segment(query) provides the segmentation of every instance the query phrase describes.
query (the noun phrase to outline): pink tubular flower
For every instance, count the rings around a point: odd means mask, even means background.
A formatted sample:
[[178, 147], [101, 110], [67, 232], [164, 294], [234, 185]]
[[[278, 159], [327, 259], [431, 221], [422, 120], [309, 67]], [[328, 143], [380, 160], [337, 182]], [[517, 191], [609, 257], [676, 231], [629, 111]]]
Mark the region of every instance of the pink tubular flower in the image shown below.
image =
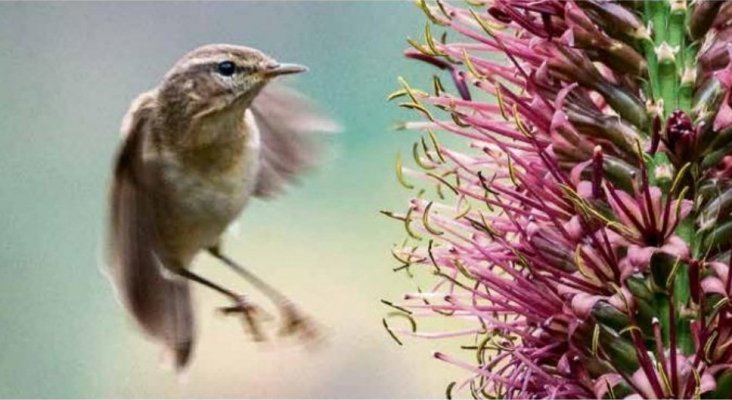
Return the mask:
[[[461, 389], [476, 397], [525, 398], [648, 398], [730, 397], [732, 391], [732, 279], [729, 271], [732, 236], [732, 18], [732, 2], [703, 1], [517, 0], [484, 0], [465, 8], [441, 0], [433, 3], [417, 2], [429, 19], [423, 42], [412, 40], [405, 56], [436, 67], [431, 91], [417, 90], [400, 78], [401, 88], [389, 97], [422, 117], [402, 125], [423, 135], [412, 149], [414, 169], [397, 162], [397, 177], [405, 188], [418, 190], [405, 213], [383, 212], [404, 224], [409, 238], [392, 253], [420, 286], [400, 302], [383, 301], [394, 309], [383, 324], [398, 343], [402, 334], [432, 339], [463, 338], [463, 350], [435, 352], [435, 358], [465, 369], [468, 379], [448, 385], [448, 394]], [[454, 330], [424, 331], [420, 322], [432, 315], [454, 322]], [[398, 330], [392, 322], [397, 315], [410, 322], [410, 329]]]

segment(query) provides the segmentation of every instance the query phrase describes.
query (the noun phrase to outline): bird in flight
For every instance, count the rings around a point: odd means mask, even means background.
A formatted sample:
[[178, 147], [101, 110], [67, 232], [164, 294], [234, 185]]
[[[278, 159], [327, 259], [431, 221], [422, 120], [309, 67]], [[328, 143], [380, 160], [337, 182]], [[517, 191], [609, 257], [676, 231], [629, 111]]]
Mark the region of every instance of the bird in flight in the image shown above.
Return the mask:
[[256, 340], [263, 337], [258, 321], [258, 309], [243, 296], [190, 270], [194, 256], [207, 251], [245, 278], [278, 304], [283, 321], [283, 332], [314, 334], [309, 322], [286, 297], [226, 255], [221, 249], [220, 240], [227, 227], [238, 217], [251, 197], [271, 199], [320, 161], [321, 133], [336, 132], [339, 128], [333, 121], [322, 115], [306, 97], [273, 81], [278, 77], [307, 71], [302, 65], [280, 63], [259, 51], [248, 47], [217, 44], [197, 48], [180, 59], [165, 76], [159, 86], [142, 94], [133, 102], [122, 123], [123, 140], [114, 167], [109, 203], [108, 256], [108, 274], [122, 303], [143, 331], [171, 351], [177, 369], [185, 367], [190, 360], [196, 335], [191, 294], [191, 281], [209, 288], [230, 299], [231, 305], [221, 308], [226, 314], [240, 314]]

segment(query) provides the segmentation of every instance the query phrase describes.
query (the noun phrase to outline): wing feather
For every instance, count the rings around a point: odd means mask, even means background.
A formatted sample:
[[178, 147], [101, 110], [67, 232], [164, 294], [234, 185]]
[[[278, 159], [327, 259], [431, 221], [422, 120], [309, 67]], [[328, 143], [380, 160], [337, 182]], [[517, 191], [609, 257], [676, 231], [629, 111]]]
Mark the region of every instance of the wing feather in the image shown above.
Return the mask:
[[134, 103], [123, 124], [123, 130], [126, 134], [122, 148], [117, 157], [111, 190], [108, 241], [108, 263], [109, 275], [120, 299], [140, 327], [157, 341], [167, 346], [174, 353], [178, 369], [185, 366], [189, 358], [193, 342], [193, 320], [190, 291], [187, 282], [166, 278], [156, 250], [155, 206], [145, 187], [151, 178], [142, 163], [142, 155], [149, 115], [149, 93]]
[[261, 164], [254, 195], [261, 198], [270, 198], [282, 191], [286, 185], [294, 183], [298, 176], [315, 166], [322, 157], [322, 133], [336, 133], [341, 129], [336, 123], [319, 112], [308, 98], [292, 89], [276, 84], [270, 84], [256, 97], [251, 107], [261, 138]]

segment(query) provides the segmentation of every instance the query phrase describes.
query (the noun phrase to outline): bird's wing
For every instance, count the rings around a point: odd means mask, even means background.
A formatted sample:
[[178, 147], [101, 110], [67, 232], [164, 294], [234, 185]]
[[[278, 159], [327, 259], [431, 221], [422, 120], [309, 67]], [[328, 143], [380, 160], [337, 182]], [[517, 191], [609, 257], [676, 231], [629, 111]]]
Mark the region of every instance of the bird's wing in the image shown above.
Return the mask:
[[319, 113], [311, 101], [303, 95], [291, 89], [275, 84], [270, 84], [256, 97], [252, 104], [251, 109], [261, 136], [261, 164], [254, 195], [261, 198], [270, 198], [283, 190], [286, 184], [295, 182], [299, 175], [316, 165], [322, 154], [322, 133], [336, 133], [341, 128], [332, 120]]
[[150, 180], [149, 172], [143, 168], [142, 159], [143, 148], [149, 127], [150, 107], [152, 99], [151, 94], [143, 94], [133, 105], [123, 123], [124, 143], [117, 157], [111, 190], [108, 241], [108, 273], [119, 298], [142, 329], [156, 340], [167, 346], [174, 354], [177, 368], [183, 367], [187, 362], [193, 342], [193, 325], [190, 290], [186, 282], [170, 279], [165, 276], [156, 249], [156, 234], [154, 201], [145, 189]]

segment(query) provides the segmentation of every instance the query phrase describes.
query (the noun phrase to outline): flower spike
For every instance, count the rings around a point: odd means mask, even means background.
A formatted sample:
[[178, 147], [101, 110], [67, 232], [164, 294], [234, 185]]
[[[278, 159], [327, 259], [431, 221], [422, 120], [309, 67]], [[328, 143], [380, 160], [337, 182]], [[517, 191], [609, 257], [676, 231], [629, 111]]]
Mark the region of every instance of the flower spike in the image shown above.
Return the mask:
[[[404, 224], [407, 240], [392, 251], [400, 267], [421, 285], [398, 302], [383, 301], [390, 311], [383, 323], [389, 335], [401, 345], [410, 336], [446, 343], [433, 357], [467, 371], [470, 379], [449, 383], [446, 395], [491, 398], [730, 398], [732, 392], [732, 111], [732, 2], [669, 0], [471, 0], [465, 8], [454, 2], [417, 0], [427, 19], [423, 43], [410, 39], [406, 57], [435, 67], [431, 91], [421, 91], [400, 80], [401, 89], [392, 94], [416, 119], [401, 126], [421, 133], [411, 150], [414, 160], [407, 165], [397, 158], [397, 179], [407, 190], [416, 191], [405, 214], [384, 213]], [[430, 317], [445, 319], [445, 331], [431, 331], [416, 323]], [[409, 323], [404, 329], [393, 328], [387, 319], [397, 317]], [[463, 346], [446, 347], [462, 339]]]

